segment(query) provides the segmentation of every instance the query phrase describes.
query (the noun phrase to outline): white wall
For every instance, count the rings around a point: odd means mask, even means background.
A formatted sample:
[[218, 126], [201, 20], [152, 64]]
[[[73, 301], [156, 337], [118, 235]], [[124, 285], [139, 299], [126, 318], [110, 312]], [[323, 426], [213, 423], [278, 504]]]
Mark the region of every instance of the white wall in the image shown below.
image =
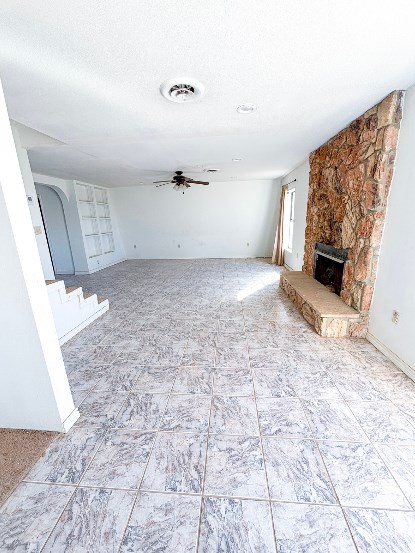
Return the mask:
[[281, 185], [288, 183], [296, 179], [296, 181], [288, 186], [289, 190], [295, 188], [295, 203], [292, 251], [285, 250], [284, 255], [284, 262], [287, 267], [295, 271], [302, 271], [305, 240], [306, 216], [309, 185], [309, 160], [307, 159], [299, 166], [284, 177], [281, 182]]
[[173, 191], [171, 185], [158, 188], [151, 186], [121, 187], [111, 190], [111, 196], [118, 220], [127, 258], [214, 258], [271, 256], [276, 231], [279, 182], [274, 180], [251, 181], [212, 183], [208, 186], [194, 185], [184, 194]]
[[36, 184], [36, 191], [40, 199], [41, 207], [54, 268], [56, 274], [74, 274], [74, 265], [62, 203], [58, 194], [50, 187], [44, 185]]
[[0, 313], [0, 349], [1, 353], [0, 372], [0, 427], [66, 431], [80, 415], [74, 406], [59, 345], [45, 284], [40, 257], [33, 231], [33, 224], [27, 203], [26, 194], [3, 94], [0, 83], [0, 149], [1, 153], [0, 174], [0, 258], [2, 263], [0, 273], [1, 306]]
[[[385, 347], [413, 370], [412, 376], [415, 377], [415, 230], [414, 217], [415, 195], [415, 85], [406, 91], [404, 103], [403, 117], [399, 139], [395, 172], [391, 188], [378, 270], [369, 326], [369, 339], [377, 341], [379, 345]], [[400, 315], [398, 325], [392, 322], [392, 310], [397, 310]]]
[[36, 236], [36, 240], [45, 280], [54, 279], [54, 273], [42, 219], [38, 203], [35, 187], [28, 157], [27, 152], [21, 145], [18, 127], [13, 124], [12, 127], [14, 141], [20, 167], [21, 174], [23, 179], [26, 195], [32, 197], [32, 203], [29, 205], [33, 228], [34, 226], [40, 231]]

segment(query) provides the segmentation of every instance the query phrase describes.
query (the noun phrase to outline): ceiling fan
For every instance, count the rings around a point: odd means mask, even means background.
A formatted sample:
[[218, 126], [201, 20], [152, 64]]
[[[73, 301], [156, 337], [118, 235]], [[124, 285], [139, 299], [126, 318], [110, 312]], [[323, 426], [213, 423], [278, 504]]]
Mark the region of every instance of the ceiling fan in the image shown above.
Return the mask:
[[173, 183], [174, 185], [173, 190], [179, 191], [182, 190], [184, 195], [184, 191], [188, 188], [190, 188], [191, 184], [196, 184], [209, 185], [209, 182], [204, 181], [194, 180], [189, 177], [184, 176], [182, 171], [176, 171], [174, 176], [173, 176], [172, 180], [162, 181], [154, 181], [157, 187], [165, 186], [166, 184]]

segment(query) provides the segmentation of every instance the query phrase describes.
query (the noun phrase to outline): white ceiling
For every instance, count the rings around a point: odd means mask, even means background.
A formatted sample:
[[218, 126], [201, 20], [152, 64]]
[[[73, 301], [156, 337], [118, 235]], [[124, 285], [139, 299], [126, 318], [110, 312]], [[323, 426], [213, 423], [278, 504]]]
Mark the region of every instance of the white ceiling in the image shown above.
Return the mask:
[[[219, 181], [270, 178], [281, 176], [301, 162], [308, 153], [394, 89], [404, 89], [415, 82], [415, 9], [413, 0], [258, 0], [148, 0], [54, 0], [30, 1], [2, 0], [0, 4], [0, 71], [11, 118], [64, 143], [49, 141], [35, 145], [29, 152], [34, 172], [114, 186], [150, 183], [179, 168], [196, 177], [206, 167], [220, 168], [220, 172], [209, 179]], [[158, 91], [162, 81], [179, 76], [191, 76], [205, 83], [205, 94], [199, 103], [177, 104], [166, 101]], [[241, 103], [256, 103], [259, 109], [252, 115], [238, 115], [235, 109]], [[234, 157], [243, 158], [239, 163], [231, 162]]]

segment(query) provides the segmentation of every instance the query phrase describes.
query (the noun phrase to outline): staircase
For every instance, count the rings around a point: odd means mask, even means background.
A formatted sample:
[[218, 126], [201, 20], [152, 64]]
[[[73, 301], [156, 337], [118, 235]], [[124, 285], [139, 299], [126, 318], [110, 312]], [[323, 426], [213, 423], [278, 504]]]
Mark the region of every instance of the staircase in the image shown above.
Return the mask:
[[65, 287], [64, 280], [48, 280], [46, 282], [49, 299], [53, 314], [60, 345], [63, 344], [103, 314], [109, 309], [109, 304], [108, 300], [93, 293], [89, 292], [84, 292], [81, 287]]

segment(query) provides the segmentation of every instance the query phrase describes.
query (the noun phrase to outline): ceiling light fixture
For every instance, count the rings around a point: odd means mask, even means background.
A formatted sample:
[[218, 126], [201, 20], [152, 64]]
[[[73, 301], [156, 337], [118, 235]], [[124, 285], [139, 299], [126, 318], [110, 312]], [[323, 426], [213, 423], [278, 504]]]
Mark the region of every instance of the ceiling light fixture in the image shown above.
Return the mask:
[[242, 158], [233, 158], [232, 161], [234, 162], [238, 162], [242, 161]]
[[181, 77], [179, 78], [171, 79], [167, 80], [160, 85], [160, 92], [164, 97], [170, 101], [178, 103], [187, 103], [195, 100], [201, 97], [204, 92], [204, 85], [195, 79], [187, 77]]
[[257, 106], [254, 104], [240, 104], [236, 109], [237, 112], [241, 114], [249, 114], [254, 112], [257, 110]]

